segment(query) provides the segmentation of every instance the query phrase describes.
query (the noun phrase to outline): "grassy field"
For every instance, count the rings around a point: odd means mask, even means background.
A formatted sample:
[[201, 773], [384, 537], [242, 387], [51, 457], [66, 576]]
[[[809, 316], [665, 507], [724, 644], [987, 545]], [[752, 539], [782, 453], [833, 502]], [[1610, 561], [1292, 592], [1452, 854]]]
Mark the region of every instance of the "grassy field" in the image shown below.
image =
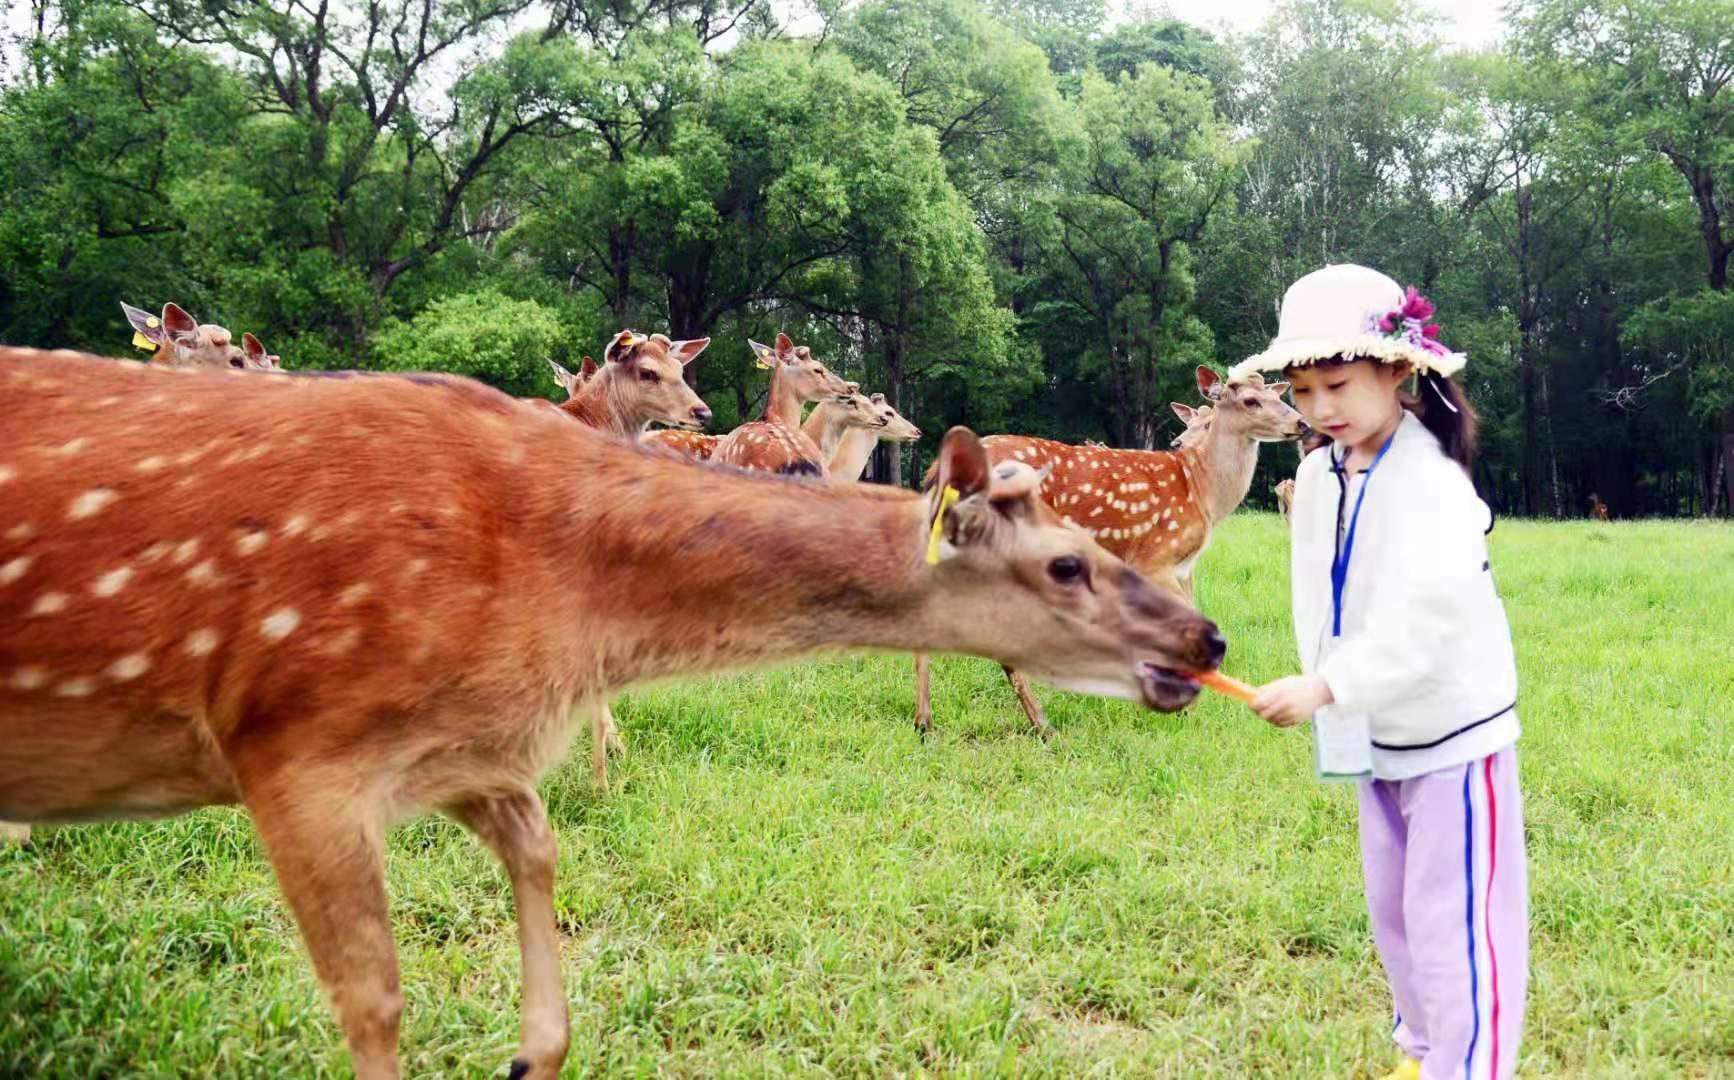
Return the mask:
[[[567, 1075], [1081, 1075], [1368, 1076], [1393, 1064], [1388, 1007], [1361, 900], [1352, 789], [1312, 781], [1307, 731], [1278, 732], [1214, 695], [1176, 717], [1039, 689], [1058, 731], [1047, 746], [1032, 738], [995, 665], [956, 658], [935, 664], [936, 743], [915, 741], [908, 658], [848, 659], [632, 694], [615, 707], [631, 749], [609, 797], [592, 793], [583, 746], [543, 787], [563, 848], [557, 894], [575, 1033]], [[1522, 1076], [1734, 1077], [1734, 528], [1684, 524], [1500, 524], [1492, 537], [1495, 572], [1515, 625], [1522, 678], [1522, 760], [1532, 886], [1533, 968]], [[244, 816], [223, 809], [160, 823], [41, 830], [30, 849], [0, 852], [0, 1076], [324, 1076], [348, 1073], [341, 1042]], [[431, 817], [393, 834], [389, 873], [408, 1004], [402, 1042], [407, 1076], [500, 1076], [515, 1044], [518, 966], [511, 900], [498, 866], [457, 826]], [[1201, 568], [1200, 602], [1230, 636], [1229, 671], [1257, 681], [1291, 670], [1285, 535], [1277, 517], [1246, 513], [1229, 522]]]

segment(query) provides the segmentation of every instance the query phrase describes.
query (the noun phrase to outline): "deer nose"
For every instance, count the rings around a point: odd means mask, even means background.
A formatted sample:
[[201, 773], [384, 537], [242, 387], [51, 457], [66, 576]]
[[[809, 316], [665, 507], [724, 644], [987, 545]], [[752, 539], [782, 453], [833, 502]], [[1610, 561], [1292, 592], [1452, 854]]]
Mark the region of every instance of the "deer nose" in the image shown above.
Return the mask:
[[1202, 645], [1204, 649], [1209, 667], [1214, 668], [1218, 666], [1226, 654], [1227, 648], [1226, 640], [1218, 628], [1213, 625], [1204, 635]]
[[701, 424], [708, 424], [712, 418], [712, 411], [706, 406], [701, 404], [693, 407], [691, 410], [691, 414], [694, 419]]

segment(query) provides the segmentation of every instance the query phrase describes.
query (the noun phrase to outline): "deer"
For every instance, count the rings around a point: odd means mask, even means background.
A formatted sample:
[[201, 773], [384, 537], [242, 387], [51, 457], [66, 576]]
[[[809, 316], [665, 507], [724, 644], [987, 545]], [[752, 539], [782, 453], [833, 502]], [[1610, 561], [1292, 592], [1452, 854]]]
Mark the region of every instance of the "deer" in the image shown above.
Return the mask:
[[713, 455], [717, 445], [723, 439], [722, 435], [669, 428], [660, 428], [645, 432], [640, 438], [640, 442], [648, 446], [661, 447], [678, 456], [700, 461], [708, 461]]
[[230, 330], [215, 324], [200, 324], [182, 308], [172, 302], [165, 303], [160, 317], [122, 302], [122, 309], [134, 331], [133, 345], [145, 349], [154, 350], [150, 362], [180, 368], [208, 366], [238, 370], [278, 370], [277, 358], [267, 353], [256, 337], [248, 333], [243, 335], [244, 347], [235, 347]]
[[859, 392], [858, 384], [844, 381], [814, 357], [806, 346], [795, 346], [787, 335], [779, 332], [774, 348], [748, 339], [759, 366], [772, 371], [765, 409], [760, 419], [738, 426], [716, 445], [709, 459], [712, 464], [743, 470], [828, 478], [827, 464], [818, 447], [802, 431], [802, 404], [830, 397], [841, 402]]
[[595, 375], [598, 369], [594, 360], [588, 355], [582, 357], [580, 370], [576, 373], [567, 369], [557, 362], [551, 359], [547, 361], [556, 382], [567, 394], [567, 401], [577, 396], [578, 391]]
[[1273, 489], [1276, 496], [1279, 513], [1284, 520], [1289, 519], [1292, 509], [1296, 480], [1292, 477], [1288, 477], [1277, 483]]
[[1171, 447], [1176, 449], [1194, 445], [1200, 441], [1208, 430], [1213, 412], [1213, 406], [1205, 405], [1195, 408], [1179, 402], [1170, 402], [1170, 408], [1185, 426], [1183, 430], [1171, 443]]
[[[711, 420], [712, 412], [684, 380], [682, 368], [700, 355], [709, 344], [710, 338], [674, 341], [661, 334], [641, 335], [628, 328], [616, 333], [605, 349], [602, 366], [585, 356], [577, 376], [550, 360], [556, 378], [570, 396], [557, 410], [589, 427], [629, 439], [637, 438], [651, 422], [660, 421], [690, 432], [700, 429]], [[606, 699], [591, 705], [592, 763], [593, 781], [599, 789], [607, 790], [607, 755], [624, 755], [625, 747]]]
[[[694, 468], [465, 378], [422, 373], [288, 372], [246, 380], [70, 352], [0, 347], [0, 819], [70, 823], [167, 817], [208, 805], [238, 805], [248, 816], [339, 1022], [359, 1080], [397, 1078], [402, 997], [385, 884], [384, 838], [393, 825], [435, 811], [473, 832], [501, 862], [515, 898], [522, 974], [520, 1038], [510, 1076], [557, 1077], [571, 1040], [553, 896], [558, 847], [536, 786], [572, 743], [575, 708], [650, 681], [777, 664], [829, 650], [936, 651], [986, 657], [1056, 685], [1176, 713], [1200, 692], [1192, 675], [1218, 668], [1228, 646], [1215, 623], [1163, 590], [1041, 503], [1037, 471], [1018, 461], [993, 464], [980, 438], [963, 426], [944, 434], [930, 493]], [[275, 469], [245, 468], [246, 449], [267, 446]], [[99, 379], [121, 401], [100, 405], [84, 389]]]
[[1596, 492], [1589, 495], [1590, 513], [1592, 520], [1603, 521], [1609, 521], [1609, 512], [1607, 507]]
[[835, 482], [857, 482], [863, 473], [874, 449], [879, 441], [913, 441], [920, 438], [921, 431], [888, 403], [881, 392], [866, 396], [857, 392], [846, 399], [828, 399], [817, 403], [801, 430], [818, 448], [825, 461], [829, 477]]
[[[1212, 369], [1201, 364], [1195, 370], [1196, 385], [1212, 411], [1194, 444], [1172, 451], [1117, 450], [1072, 446], [1050, 440], [1019, 436], [989, 436], [981, 440], [992, 461], [1018, 460], [1036, 467], [1043, 477], [1042, 498], [1067, 524], [1085, 532], [1151, 580], [1193, 603], [1192, 571], [1210, 541], [1214, 528], [1240, 505], [1250, 488], [1260, 442], [1293, 441], [1311, 433], [1308, 424], [1281, 398], [1287, 383], [1265, 384], [1261, 374], [1225, 381]], [[1051, 731], [1027, 679], [1009, 664], [1004, 671], [1034, 732], [1045, 739]], [[922, 738], [931, 732], [930, 663], [927, 655], [917, 652], [915, 727]]]

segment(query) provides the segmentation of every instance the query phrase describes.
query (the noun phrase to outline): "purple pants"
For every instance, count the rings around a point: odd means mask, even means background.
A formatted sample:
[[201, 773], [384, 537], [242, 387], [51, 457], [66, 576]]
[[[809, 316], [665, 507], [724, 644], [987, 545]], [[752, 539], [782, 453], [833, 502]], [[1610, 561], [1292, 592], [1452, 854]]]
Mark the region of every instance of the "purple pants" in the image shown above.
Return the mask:
[[1505, 1078], [1514, 1073], [1523, 1024], [1528, 977], [1528, 914], [1526, 865], [1516, 749], [1509, 746], [1488, 757], [1401, 781], [1374, 780], [1358, 784], [1363, 871], [1375, 945], [1390, 983], [1396, 1012], [1393, 1036], [1407, 1056], [1421, 1061], [1423, 1080]]

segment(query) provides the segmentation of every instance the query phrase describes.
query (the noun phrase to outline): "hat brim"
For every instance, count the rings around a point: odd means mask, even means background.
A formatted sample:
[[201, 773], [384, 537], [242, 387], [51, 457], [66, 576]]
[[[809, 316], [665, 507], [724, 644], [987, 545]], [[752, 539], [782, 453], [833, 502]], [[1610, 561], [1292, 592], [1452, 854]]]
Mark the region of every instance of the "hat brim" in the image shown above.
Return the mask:
[[1281, 371], [1293, 366], [1303, 366], [1340, 356], [1365, 357], [1387, 363], [1408, 362], [1419, 372], [1430, 372], [1447, 378], [1462, 370], [1468, 358], [1462, 353], [1437, 354], [1403, 341], [1375, 334], [1365, 334], [1348, 338], [1299, 338], [1273, 342], [1270, 348], [1235, 365], [1228, 373], [1230, 378], [1243, 377], [1254, 372]]

